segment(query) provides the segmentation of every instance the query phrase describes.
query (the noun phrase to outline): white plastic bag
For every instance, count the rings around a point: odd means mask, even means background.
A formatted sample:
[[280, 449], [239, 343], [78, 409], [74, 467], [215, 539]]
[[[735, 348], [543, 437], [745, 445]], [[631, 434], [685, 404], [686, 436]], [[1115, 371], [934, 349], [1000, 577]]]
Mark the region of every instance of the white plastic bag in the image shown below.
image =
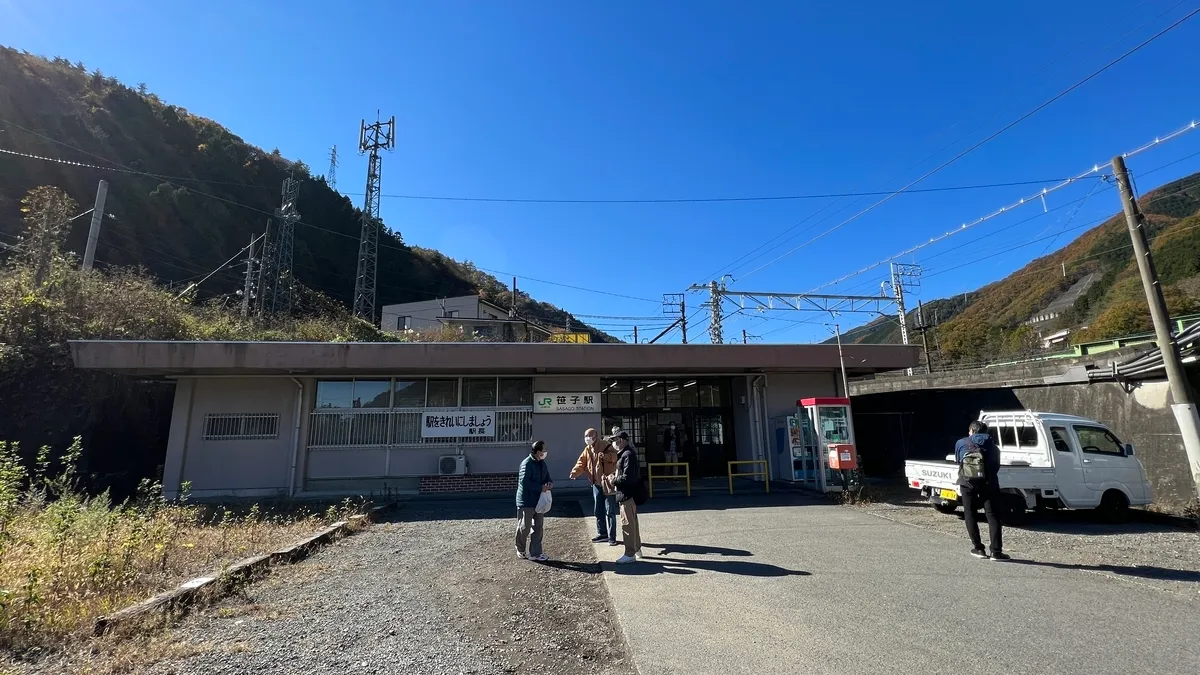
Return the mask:
[[539, 514], [545, 514], [551, 509], [552, 501], [551, 491], [548, 490], [541, 493], [539, 500], [535, 508], [535, 512]]

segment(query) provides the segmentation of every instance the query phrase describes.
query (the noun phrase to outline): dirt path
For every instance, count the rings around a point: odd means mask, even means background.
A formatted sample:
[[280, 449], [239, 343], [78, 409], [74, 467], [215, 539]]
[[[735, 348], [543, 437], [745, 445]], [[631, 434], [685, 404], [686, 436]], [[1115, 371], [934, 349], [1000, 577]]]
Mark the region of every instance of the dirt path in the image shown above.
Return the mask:
[[564, 675], [627, 675], [634, 672], [615, 622], [577, 502], [558, 503], [547, 521], [546, 551], [558, 562], [539, 564], [517, 559], [513, 551], [511, 501], [462, 504], [429, 502], [407, 506], [391, 519], [330, 547], [298, 565], [279, 568], [241, 595], [187, 618], [137, 659], [125, 654], [117, 667], [74, 659], [44, 664], [27, 672], [141, 672], [161, 675], [269, 673], [316, 675], [356, 673], [437, 674], [531, 672]]

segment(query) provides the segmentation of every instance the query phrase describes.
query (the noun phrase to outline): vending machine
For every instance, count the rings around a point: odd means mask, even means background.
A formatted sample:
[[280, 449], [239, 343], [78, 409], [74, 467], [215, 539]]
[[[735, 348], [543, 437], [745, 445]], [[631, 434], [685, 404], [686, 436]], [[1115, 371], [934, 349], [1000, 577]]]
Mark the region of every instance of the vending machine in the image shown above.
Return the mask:
[[799, 443], [793, 445], [793, 459], [795, 466], [795, 480], [819, 492], [840, 492], [846, 484], [846, 474], [857, 467], [857, 455], [854, 439], [849, 398], [807, 398], [797, 401], [796, 423], [799, 428]]

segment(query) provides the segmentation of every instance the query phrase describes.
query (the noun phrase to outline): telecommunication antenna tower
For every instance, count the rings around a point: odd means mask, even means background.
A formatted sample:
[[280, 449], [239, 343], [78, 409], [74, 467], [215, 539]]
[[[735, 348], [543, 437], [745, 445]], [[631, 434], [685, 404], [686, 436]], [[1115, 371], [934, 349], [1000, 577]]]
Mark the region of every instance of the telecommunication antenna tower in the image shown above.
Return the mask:
[[327, 182], [330, 188], [336, 190], [336, 171], [338, 164], [337, 148], [335, 144], [331, 149], [330, 154], [330, 164], [327, 176]]
[[380, 213], [381, 165], [380, 150], [392, 150], [395, 144], [393, 116], [390, 120], [369, 125], [362, 121], [360, 129], [359, 153], [369, 153], [366, 187], [363, 211], [354, 300], [354, 316], [374, 323], [378, 253], [378, 239], [381, 222]]

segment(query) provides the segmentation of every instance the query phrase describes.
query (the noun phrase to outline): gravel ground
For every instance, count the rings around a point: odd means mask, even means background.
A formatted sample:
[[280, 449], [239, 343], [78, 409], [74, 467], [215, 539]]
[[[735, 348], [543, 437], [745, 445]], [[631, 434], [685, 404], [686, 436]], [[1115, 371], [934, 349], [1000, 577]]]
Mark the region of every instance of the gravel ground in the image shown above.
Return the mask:
[[[1004, 550], [1015, 558], [1107, 575], [1174, 593], [1200, 601], [1200, 532], [1136, 519], [1126, 524], [1112, 525], [1099, 523], [1089, 511], [1064, 511], [1039, 514], [1030, 512], [1028, 522], [1021, 527], [1004, 527]], [[942, 514], [918, 497], [916, 491], [905, 487], [889, 485], [873, 489], [871, 502], [852, 506], [889, 520], [938, 532], [961, 539], [964, 553], [970, 548], [960, 511], [955, 515]], [[980, 513], [982, 538], [987, 542], [987, 526]]]
[[[549, 565], [518, 560], [513, 552], [511, 501], [463, 503], [426, 502], [407, 505], [391, 519], [327, 548], [300, 564], [276, 568], [269, 577], [247, 588], [244, 593], [184, 619], [132, 668], [97, 672], [141, 672], [159, 675], [268, 673], [316, 675], [353, 673], [442, 674], [527, 672], [573, 674], [625, 675], [634, 673], [576, 501], [558, 504], [546, 522], [546, 550], [553, 560]], [[83, 661], [50, 663], [25, 672], [83, 672]]]

